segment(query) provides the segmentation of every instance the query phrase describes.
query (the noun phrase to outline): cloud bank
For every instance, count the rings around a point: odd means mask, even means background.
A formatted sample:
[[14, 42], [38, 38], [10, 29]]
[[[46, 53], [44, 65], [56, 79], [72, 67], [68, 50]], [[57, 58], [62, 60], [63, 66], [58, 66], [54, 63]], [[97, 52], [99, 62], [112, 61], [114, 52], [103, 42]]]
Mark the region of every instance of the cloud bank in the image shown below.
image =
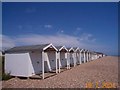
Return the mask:
[[[12, 47], [19, 45], [28, 45], [41, 44], [52, 43], [56, 45], [61, 45], [72, 46], [77, 47], [77, 46], [81, 47], [85, 47], [87, 45], [84, 43], [89, 41], [90, 42], [93, 40], [88, 38], [91, 37], [88, 35], [90, 34], [87, 34], [81, 37], [72, 36], [64, 34], [48, 35], [31, 34], [28, 35], [20, 35], [16, 37], [10, 37], [5, 35], [1, 35], [2, 39], [1, 37], [2, 42], [2, 46], [5, 48]], [[87, 38], [85, 38], [86, 36]]]
[[33, 45], [37, 45], [42, 44], [52, 43], [57, 46], [62, 45], [64, 45], [68, 47], [78, 47], [88, 49], [92, 51], [98, 51], [106, 53], [109, 53], [115, 51], [114, 49], [109, 47], [110, 46], [101, 45], [97, 43], [95, 38], [94, 38], [92, 34], [83, 33], [80, 37], [76, 36], [71, 36], [66, 34], [62, 34], [48, 35], [31, 34], [25, 35], [20, 35], [16, 37], [12, 37], [5, 35], [0, 35], [0, 39], [2, 42], [2, 44], [0, 44], [0, 48], [1, 46], [0, 50], [5, 50], [11, 48], [15, 46]]
[[11, 48], [15, 46], [30, 45], [36, 45], [41, 44], [52, 43], [57, 46], [62, 45], [64, 45], [68, 47], [78, 47], [88, 49], [93, 51], [95, 50], [96, 52], [96, 50], [100, 51], [102, 50], [106, 50], [106, 48], [107, 46], [98, 45], [96, 41], [95, 43], [95, 41], [92, 34], [83, 33], [80, 37], [67, 35], [68, 34], [62, 34], [50, 35], [46, 35], [32, 34], [24, 35], [20, 35], [16, 37], [12, 37], [4, 35], [0, 35], [0, 39], [2, 42], [2, 46], [1, 45], [0, 47], [2, 47], [2, 48], [3, 50]]

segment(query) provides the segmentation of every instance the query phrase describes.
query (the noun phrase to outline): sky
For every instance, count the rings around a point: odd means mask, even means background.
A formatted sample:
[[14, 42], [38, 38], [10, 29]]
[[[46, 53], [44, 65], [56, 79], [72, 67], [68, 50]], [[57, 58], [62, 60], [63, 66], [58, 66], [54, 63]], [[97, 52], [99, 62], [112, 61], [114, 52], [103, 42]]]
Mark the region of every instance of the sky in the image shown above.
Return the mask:
[[45, 2], [25, 2], [27, 3], [23, 2], [20, 3], [16, 2], [7, 3], [9, 2], [6, 2], [2, 3], [2, 35], [0, 35], [2, 38], [2, 43], [3, 49], [8, 48], [15, 47], [13, 46], [34, 45], [52, 43], [55, 45], [64, 45], [67, 47], [78, 47], [88, 49], [88, 50], [102, 52], [109, 55], [117, 55], [118, 53], [118, 6], [117, 2], [101, 2], [97, 3], [93, 2]]

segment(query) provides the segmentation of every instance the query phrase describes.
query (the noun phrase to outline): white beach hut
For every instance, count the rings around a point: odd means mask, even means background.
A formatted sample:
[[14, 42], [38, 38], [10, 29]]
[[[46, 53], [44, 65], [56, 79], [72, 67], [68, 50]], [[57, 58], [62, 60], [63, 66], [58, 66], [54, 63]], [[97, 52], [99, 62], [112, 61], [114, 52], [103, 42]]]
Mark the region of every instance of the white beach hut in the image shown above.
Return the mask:
[[85, 49], [80, 49], [80, 58], [81, 56], [80, 60], [81, 58], [81, 63], [84, 63], [84, 59], [85, 53], [84, 54]]
[[29, 77], [33, 75], [40, 74], [42, 74], [43, 80], [44, 78], [44, 73], [50, 71], [55, 70], [57, 74], [58, 70], [57, 63], [57, 48], [51, 44], [43, 44], [41, 45], [37, 45], [25, 46], [15, 47], [10, 49], [6, 51], [5, 58], [5, 71], [6, 73], [10, 73], [10, 75], [14, 76]]
[[79, 47], [76, 47], [75, 49], [74, 47], [75, 53], [76, 64], [81, 64], [80, 57], [80, 51]]
[[91, 53], [90, 49], [88, 54], [89, 58], [89, 61], [91, 61]]
[[86, 50], [86, 62], [90, 61], [89, 60], [89, 50]]
[[67, 48], [69, 52], [69, 54], [70, 66], [74, 66], [74, 68], [76, 64], [75, 53], [75, 49], [74, 51], [73, 47], [69, 48]]
[[79, 61], [81, 65], [84, 60], [84, 54], [83, 53], [84, 49], [79, 49], [80, 51], [79, 55], [80, 53], [80, 61]]
[[84, 63], [88, 62], [87, 61], [87, 50], [84, 49], [83, 53], [84, 59]]
[[91, 60], [95, 59], [94, 58], [94, 54], [92, 50], [91, 52]]
[[96, 51], [94, 54], [95, 54], [95, 59], [98, 59], [98, 55]]
[[95, 51], [92, 51], [92, 60], [96, 60], [97, 59], [97, 55]]
[[104, 52], [103, 54], [103, 57], [107, 56]]
[[59, 67], [59, 71], [60, 73], [60, 68], [65, 68], [66, 66], [68, 70], [69, 66], [69, 62], [68, 55], [68, 51], [66, 47], [64, 46], [56, 46], [56, 47], [58, 50], [58, 59], [60, 60], [59, 64], [60, 66]]
[[103, 57], [103, 53], [99, 52], [97, 52], [98, 58], [102, 58]]

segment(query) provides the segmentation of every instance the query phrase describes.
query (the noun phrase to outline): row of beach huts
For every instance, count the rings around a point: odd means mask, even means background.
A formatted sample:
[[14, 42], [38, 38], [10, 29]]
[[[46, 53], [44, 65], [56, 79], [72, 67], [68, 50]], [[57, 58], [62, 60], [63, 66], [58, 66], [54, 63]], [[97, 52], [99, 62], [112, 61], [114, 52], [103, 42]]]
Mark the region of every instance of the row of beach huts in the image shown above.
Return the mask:
[[45, 77], [45, 73], [55, 71], [55, 73], [60, 73], [62, 68], [69, 69], [72, 67], [75, 67], [76, 65], [80, 65], [80, 64], [88, 62], [105, 56], [105, 54], [84, 49], [80, 49], [79, 47], [70, 47], [68, 48], [64, 46], [55, 46], [52, 44], [42, 44], [40, 45], [22, 46], [20, 46], [14, 47], [10, 49], [5, 51], [5, 73], [10, 73], [11, 76], [22, 77], [28, 77], [28, 78], [34, 75], [40, 74], [41, 76], [42, 74], [42, 79], [46, 78]]

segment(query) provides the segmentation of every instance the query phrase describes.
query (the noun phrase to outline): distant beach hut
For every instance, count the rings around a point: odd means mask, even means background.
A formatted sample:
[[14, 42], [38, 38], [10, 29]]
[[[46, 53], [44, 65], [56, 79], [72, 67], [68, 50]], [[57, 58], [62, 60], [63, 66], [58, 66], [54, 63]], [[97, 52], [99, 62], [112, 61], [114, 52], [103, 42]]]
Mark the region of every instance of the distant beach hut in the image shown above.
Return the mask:
[[89, 56], [89, 61], [91, 61], [91, 51], [89, 49], [88, 58]]
[[102, 56], [103, 57], [107, 56], [107, 55], [103, 53]]
[[54, 45], [50, 44], [43, 44], [41, 45], [37, 45], [25, 46], [15, 47], [10, 49], [6, 51], [5, 58], [5, 71], [6, 73], [10, 73], [10, 75], [15, 76], [28, 77], [38, 74], [42, 74], [42, 78], [44, 79], [44, 73], [46, 72], [55, 70], [57, 74], [58, 70], [57, 59], [57, 51], [58, 51], [56, 47]]
[[103, 53], [99, 52], [96, 52], [98, 57], [98, 58], [102, 58], [103, 57]]
[[92, 51], [92, 60], [96, 60], [98, 57], [97, 53], [94, 51]]
[[91, 60], [94, 60], [94, 53], [95, 52], [91, 51]]
[[86, 50], [86, 62], [90, 61], [89, 60], [89, 50]]

